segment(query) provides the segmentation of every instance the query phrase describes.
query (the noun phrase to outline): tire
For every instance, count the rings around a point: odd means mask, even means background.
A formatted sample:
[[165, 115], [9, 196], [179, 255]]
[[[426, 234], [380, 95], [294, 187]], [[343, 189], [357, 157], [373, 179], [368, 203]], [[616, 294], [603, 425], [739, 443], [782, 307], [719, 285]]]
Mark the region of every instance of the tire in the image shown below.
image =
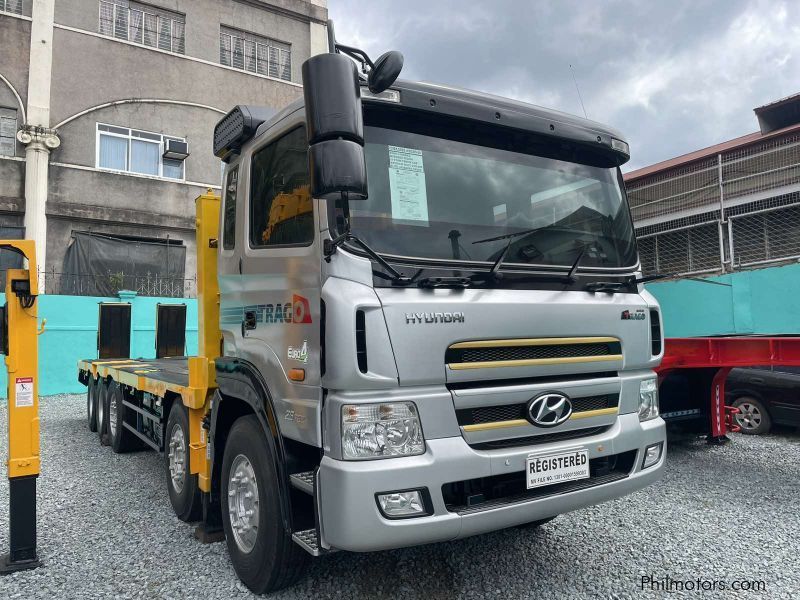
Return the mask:
[[108, 437], [112, 450], [116, 453], [124, 453], [130, 451], [134, 446], [134, 437], [123, 425], [126, 416], [126, 412], [123, 402], [124, 394], [121, 387], [117, 384], [113, 384], [109, 389], [107, 407], [107, 417]]
[[97, 417], [97, 431], [101, 445], [108, 445], [108, 440], [106, 434], [107, 430], [108, 398], [109, 388], [112, 383], [104, 380], [98, 380], [97, 389], [97, 409], [96, 413]]
[[744, 396], [735, 400], [732, 405], [740, 410], [739, 414], [734, 415], [735, 423], [741, 427], [741, 432], [750, 435], [758, 435], [770, 432], [772, 423], [771, 418], [763, 403], [754, 397]]
[[91, 378], [90, 379], [87, 385], [87, 418], [88, 428], [90, 432], [97, 432], [98, 425], [97, 422], [97, 402], [98, 388], [99, 384], [97, 379]]
[[541, 526], [555, 519], [558, 515], [551, 517], [534, 521], [527, 523], [519, 525], [518, 528], [523, 529], [532, 530], [536, 530]]
[[175, 400], [170, 409], [165, 436], [165, 458], [167, 486], [172, 506], [179, 519], [186, 522], [198, 521], [202, 514], [202, 506], [197, 474], [190, 474], [189, 455], [189, 422], [187, 409], [183, 405], [180, 400]]
[[[264, 430], [254, 414], [237, 419], [230, 430], [225, 448], [221, 472], [221, 488], [222, 518], [229, 555], [238, 577], [253, 592], [260, 595], [293, 585], [302, 575], [309, 556], [300, 546], [294, 543], [284, 527], [284, 521], [279, 494], [279, 485], [275, 461]], [[247, 501], [246, 492], [252, 493], [259, 500], [255, 506]], [[241, 512], [257, 509], [254, 520]], [[229, 492], [244, 499], [233, 498], [234, 504], [230, 503]], [[247, 477], [236, 482], [231, 478]], [[232, 482], [238, 488], [231, 492]], [[234, 531], [234, 520], [240, 527]]]

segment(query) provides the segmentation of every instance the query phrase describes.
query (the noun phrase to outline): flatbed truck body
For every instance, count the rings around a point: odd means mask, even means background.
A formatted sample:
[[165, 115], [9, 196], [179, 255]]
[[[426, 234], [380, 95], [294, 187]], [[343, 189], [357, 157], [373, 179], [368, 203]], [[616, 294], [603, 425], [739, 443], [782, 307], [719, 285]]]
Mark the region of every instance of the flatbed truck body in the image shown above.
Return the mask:
[[666, 450], [664, 423], [658, 414], [655, 368], [664, 354], [659, 305], [641, 284], [633, 229], [618, 166], [627, 160], [627, 145], [616, 131], [577, 117], [475, 92], [401, 81], [377, 90], [373, 84], [393, 56], [372, 62], [369, 80], [360, 80], [348, 55], [359, 56], [354, 50], [331, 42], [332, 53], [311, 58], [303, 68], [305, 98], [274, 114], [251, 107], [236, 107], [215, 130], [215, 151], [226, 163], [222, 199], [207, 194], [198, 199], [197, 239], [200, 352], [196, 358], [82, 360], [78, 378], [89, 386], [86, 415], [112, 447], [128, 449], [134, 439], [165, 452], [167, 484], [178, 517], [200, 521], [198, 536], [210, 540], [224, 533], [237, 575], [255, 592], [287, 586], [302, 573], [304, 557], [336, 550], [372, 551], [454, 539], [516, 525], [540, 524], [559, 514], [624, 495], [656, 481], [663, 472]]

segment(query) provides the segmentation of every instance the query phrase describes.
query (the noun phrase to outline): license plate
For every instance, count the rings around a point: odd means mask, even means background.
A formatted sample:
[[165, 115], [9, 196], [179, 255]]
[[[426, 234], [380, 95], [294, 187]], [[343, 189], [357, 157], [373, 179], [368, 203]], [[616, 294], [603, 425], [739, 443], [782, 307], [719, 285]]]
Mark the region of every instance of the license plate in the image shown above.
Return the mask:
[[553, 454], [528, 456], [526, 460], [526, 480], [528, 489], [588, 478], [590, 474], [589, 468], [588, 449], [577, 449]]

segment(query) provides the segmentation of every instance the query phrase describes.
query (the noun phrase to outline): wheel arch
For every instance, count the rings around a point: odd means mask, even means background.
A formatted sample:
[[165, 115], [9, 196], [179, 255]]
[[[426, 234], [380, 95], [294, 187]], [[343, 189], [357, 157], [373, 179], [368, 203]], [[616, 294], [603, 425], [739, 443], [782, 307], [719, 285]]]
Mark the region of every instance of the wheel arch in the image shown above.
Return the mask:
[[254, 365], [242, 359], [229, 357], [220, 357], [215, 361], [218, 390], [215, 394], [211, 415], [209, 435], [213, 445], [212, 460], [212, 491], [221, 491], [221, 476], [222, 458], [228, 434], [237, 418], [252, 414], [256, 416], [261, 426], [273, 457], [278, 478], [278, 487], [284, 527], [290, 535], [292, 531], [292, 511], [287, 454], [268, 384]]

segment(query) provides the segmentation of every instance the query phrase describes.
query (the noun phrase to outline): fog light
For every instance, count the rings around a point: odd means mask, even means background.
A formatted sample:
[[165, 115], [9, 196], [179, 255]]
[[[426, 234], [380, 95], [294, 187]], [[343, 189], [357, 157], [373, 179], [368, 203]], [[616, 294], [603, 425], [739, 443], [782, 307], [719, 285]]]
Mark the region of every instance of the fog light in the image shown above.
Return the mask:
[[419, 516], [427, 514], [421, 491], [419, 490], [396, 492], [377, 495], [378, 504], [384, 516], [391, 518], [397, 518]]
[[642, 465], [642, 469], [645, 469], [651, 467], [659, 461], [661, 457], [663, 444], [661, 442], [648, 446], [645, 450], [644, 457]]

